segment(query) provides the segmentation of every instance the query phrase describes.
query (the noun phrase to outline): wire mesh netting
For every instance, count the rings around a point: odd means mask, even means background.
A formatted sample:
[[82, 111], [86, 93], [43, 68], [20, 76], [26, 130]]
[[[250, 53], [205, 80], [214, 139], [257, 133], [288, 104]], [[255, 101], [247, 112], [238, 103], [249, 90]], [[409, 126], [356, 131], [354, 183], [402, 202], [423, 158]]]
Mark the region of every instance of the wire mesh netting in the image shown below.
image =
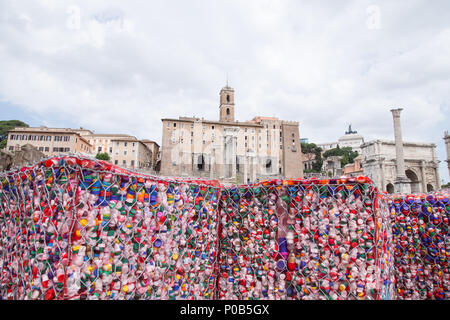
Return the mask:
[[367, 177], [320, 180], [273, 180], [251, 185], [225, 187], [215, 180], [164, 178], [129, 171], [102, 161], [71, 156], [47, 159], [33, 166], [0, 174], [0, 299], [306, 299], [448, 299], [448, 257], [449, 249], [448, 226], [450, 204], [448, 190], [425, 195], [382, 195]]
[[219, 260], [219, 297], [226, 299], [389, 299], [392, 293], [392, 254], [390, 250], [390, 229], [386, 207], [380, 207], [377, 190], [364, 178], [359, 181], [355, 179], [337, 180], [272, 181], [249, 186], [243, 186], [222, 190], [220, 236], [221, 246]]
[[448, 266], [450, 248], [449, 227], [450, 206], [449, 195], [449, 189], [424, 195], [389, 195], [388, 200], [391, 213], [395, 259], [395, 274], [397, 295], [398, 299], [436, 299], [441, 300], [449, 298], [449, 285], [450, 277]]
[[214, 299], [217, 238], [217, 201], [219, 190], [218, 186], [181, 181], [159, 181], [129, 172], [100, 161], [64, 157], [60, 159], [50, 159], [30, 168], [1, 175], [0, 257], [1, 269], [1, 285], [0, 294], [3, 299], [209, 299]]

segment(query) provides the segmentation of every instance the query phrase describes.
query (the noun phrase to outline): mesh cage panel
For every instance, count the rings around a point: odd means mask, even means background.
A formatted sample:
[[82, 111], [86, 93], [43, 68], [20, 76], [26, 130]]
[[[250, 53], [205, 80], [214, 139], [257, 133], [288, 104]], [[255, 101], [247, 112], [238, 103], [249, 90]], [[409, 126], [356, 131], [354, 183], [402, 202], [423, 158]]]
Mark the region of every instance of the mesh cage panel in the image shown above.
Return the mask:
[[378, 190], [365, 178], [338, 180], [271, 181], [249, 186], [241, 186], [223, 190], [221, 195], [219, 272], [218, 279], [219, 298], [226, 299], [391, 299], [393, 289], [392, 268], [392, 257], [390, 241], [390, 229], [387, 206], [379, 206]]
[[34, 167], [1, 175], [0, 203], [1, 207], [0, 226], [0, 257], [1, 269], [0, 296], [4, 299], [213, 299], [216, 281], [217, 229], [217, 203], [220, 190], [218, 186], [201, 184], [200, 181], [160, 180], [132, 173], [104, 162], [70, 157], [45, 160]]
[[395, 255], [395, 274], [397, 295], [398, 299], [428, 299], [445, 300], [449, 299], [449, 284], [450, 278], [448, 266], [450, 248], [449, 227], [450, 205], [448, 189], [423, 195], [389, 195], [387, 199], [391, 213], [394, 249]]
[[448, 258], [450, 247], [448, 224], [450, 208], [449, 189], [423, 195], [382, 195], [366, 177], [320, 180], [273, 180], [251, 185], [225, 187], [215, 180], [157, 177], [129, 171], [103, 161], [73, 156], [47, 159], [31, 167], [0, 173], [0, 299], [289, 299], [448, 299]]

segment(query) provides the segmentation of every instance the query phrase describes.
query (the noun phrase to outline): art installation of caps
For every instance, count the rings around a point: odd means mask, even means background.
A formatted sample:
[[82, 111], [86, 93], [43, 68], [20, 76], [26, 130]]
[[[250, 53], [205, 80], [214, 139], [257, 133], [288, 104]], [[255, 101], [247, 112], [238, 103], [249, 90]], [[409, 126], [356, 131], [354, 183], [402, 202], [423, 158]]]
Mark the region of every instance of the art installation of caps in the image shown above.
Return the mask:
[[217, 203], [220, 190], [214, 183], [207, 185], [198, 181], [158, 180], [132, 173], [104, 162], [70, 157], [48, 159], [33, 167], [1, 175], [0, 202], [0, 266], [0, 299], [213, 299], [215, 288], [217, 233]]
[[320, 180], [273, 180], [251, 185], [225, 187], [215, 180], [156, 177], [130, 171], [100, 160], [71, 156], [47, 159], [32, 167], [0, 173], [0, 299], [103, 299], [363, 299], [448, 299], [448, 238], [449, 192], [443, 192], [417, 196], [382, 195], [367, 177]]
[[450, 280], [449, 267], [450, 240], [449, 233], [450, 203], [450, 190], [444, 190], [427, 194], [399, 195], [389, 195], [388, 200], [391, 213], [393, 238], [394, 243], [396, 291], [398, 299], [407, 299], [422, 300], [427, 299], [446, 300], [450, 299], [449, 290], [449, 284]]
[[219, 298], [227, 299], [390, 299], [393, 292], [391, 238], [387, 207], [380, 207], [378, 194], [376, 189], [366, 177], [357, 179], [335, 180], [271, 181], [248, 186], [240, 186], [222, 191], [221, 199], [220, 232], [221, 248], [219, 252]]

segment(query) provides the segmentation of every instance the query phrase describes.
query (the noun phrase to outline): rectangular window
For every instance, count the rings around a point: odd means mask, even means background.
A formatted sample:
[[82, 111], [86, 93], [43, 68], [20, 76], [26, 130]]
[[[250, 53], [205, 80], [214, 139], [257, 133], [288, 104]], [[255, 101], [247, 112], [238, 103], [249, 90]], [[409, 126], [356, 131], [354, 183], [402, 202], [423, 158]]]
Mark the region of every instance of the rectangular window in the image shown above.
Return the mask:
[[44, 151], [44, 147], [39, 147], [39, 151], [42, 151], [40, 152]]
[[116, 142], [116, 146], [119, 146], [119, 142]]
[[70, 148], [66, 147], [65, 150], [65, 152], [70, 152]]
[[127, 151], [124, 151], [124, 155], [127, 155]]
[[102, 147], [98, 147], [98, 152], [101, 152], [102, 151]]
[[9, 150], [11, 151], [15, 149], [14, 148], [13, 146], [9, 146]]
[[15, 136], [13, 133], [10, 137], [11, 140], [15, 140]]
[[127, 147], [127, 142], [124, 142], [124, 146]]
[[134, 141], [132, 144], [133, 148], [135, 145]]
[[118, 160], [115, 160], [114, 163], [116, 165], [118, 165]]
[[134, 167], [134, 160], [131, 160], [131, 166]]
[[184, 123], [181, 123], [181, 128], [184, 128]]
[[45, 152], [49, 152], [49, 147], [45, 147]]
[[123, 160], [123, 165], [126, 166], [126, 160]]
[[60, 148], [54, 147], [53, 150], [53, 152], [58, 152], [58, 149]]
[[112, 153], [112, 147], [109, 148], [109, 153]]
[[170, 128], [170, 122], [167, 122], [167, 128]]
[[216, 129], [215, 128], [214, 124], [213, 126], [212, 124], [212, 130]]

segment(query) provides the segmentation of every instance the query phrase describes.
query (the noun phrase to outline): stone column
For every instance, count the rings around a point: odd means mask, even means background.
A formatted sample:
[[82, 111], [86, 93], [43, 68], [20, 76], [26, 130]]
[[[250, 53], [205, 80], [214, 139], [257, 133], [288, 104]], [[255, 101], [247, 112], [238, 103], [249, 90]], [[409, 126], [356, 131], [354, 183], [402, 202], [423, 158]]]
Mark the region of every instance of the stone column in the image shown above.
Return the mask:
[[446, 160], [448, 168], [449, 175], [450, 177], [450, 136], [448, 132], [449, 131], [445, 131], [444, 141], [445, 141], [446, 148], [447, 160]]
[[237, 148], [237, 136], [235, 136], [233, 135], [231, 139], [231, 165], [232, 163], [231, 172], [231, 176], [234, 180], [236, 177], [236, 166]]
[[214, 173], [215, 157], [215, 151], [214, 147], [211, 151], [210, 160], [210, 179], [214, 179]]
[[380, 189], [384, 191], [388, 191], [386, 190], [385, 175], [385, 164], [384, 162], [385, 158], [380, 158], [380, 177], [381, 187]]
[[229, 163], [230, 165], [229, 158], [229, 138], [226, 134], [224, 137], [224, 143], [223, 162], [223, 176], [224, 178], [228, 178], [229, 176]]
[[248, 158], [247, 153], [244, 157], [244, 182], [242, 183], [247, 184], [248, 176], [248, 167], [247, 169]]
[[426, 173], [425, 172], [425, 162], [423, 159], [420, 164], [421, 173], [422, 177], [422, 192], [425, 193], [427, 192]]
[[440, 189], [441, 187], [441, 183], [439, 173], [439, 161], [436, 161], [436, 166], [434, 167], [436, 179], [436, 190]]
[[395, 141], [396, 151], [396, 171], [397, 175], [395, 181], [395, 188], [397, 193], [410, 193], [411, 191], [409, 180], [406, 176], [405, 171], [405, 166], [403, 148], [403, 144], [400, 117], [400, 113], [404, 109], [400, 108], [398, 109], [392, 109], [391, 111], [393, 116], [394, 128]]
[[258, 165], [258, 159], [256, 155], [257, 154], [252, 154], [252, 167], [253, 165], [252, 178], [253, 182], [256, 182], [257, 171]]

